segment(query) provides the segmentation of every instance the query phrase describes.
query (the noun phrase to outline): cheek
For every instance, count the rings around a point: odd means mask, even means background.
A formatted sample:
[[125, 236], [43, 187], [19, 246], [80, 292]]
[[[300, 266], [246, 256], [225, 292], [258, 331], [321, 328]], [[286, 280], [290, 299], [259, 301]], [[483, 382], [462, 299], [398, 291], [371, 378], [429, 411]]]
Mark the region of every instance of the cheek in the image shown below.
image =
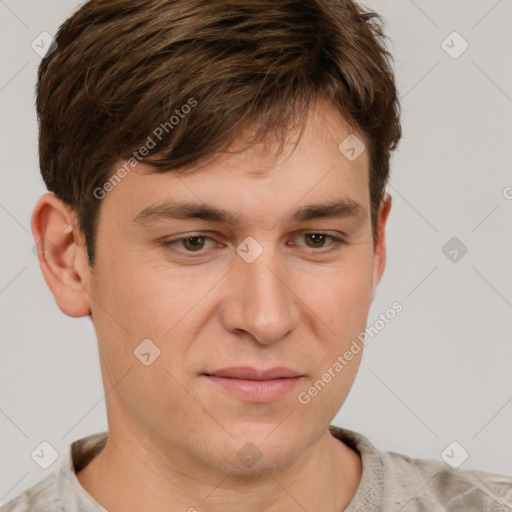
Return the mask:
[[101, 299], [101, 304], [112, 323], [117, 323], [123, 337], [129, 333], [130, 337], [134, 340], [161, 336], [172, 327], [175, 319], [180, 317], [189, 302], [188, 297], [191, 289], [180, 275], [170, 273], [169, 268], [154, 262], [149, 251], [129, 251], [117, 252], [110, 247], [112, 256], [99, 268], [97, 275], [96, 293]]
[[133, 352], [146, 339], [154, 340], [158, 347], [159, 323], [158, 319], [164, 317], [163, 312], [158, 310], [160, 303], [156, 298], [160, 295], [159, 284], [154, 275], [150, 273], [141, 265], [136, 265], [136, 259], [131, 257], [130, 252], [115, 251], [113, 244], [105, 244], [101, 254], [109, 254], [109, 258], [98, 259], [91, 285], [91, 294], [94, 298], [91, 304], [92, 313], [103, 363], [113, 385], [128, 371], [132, 374], [144, 367]]
[[[188, 351], [199, 334], [204, 318], [212, 312], [204, 309], [209, 292], [222, 277], [223, 272], [212, 272], [200, 278], [188, 269], [180, 272], [172, 271], [169, 266], [151, 262], [148, 257], [146, 261], [137, 254], [132, 259], [129, 254], [116, 264], [105, 265], [97, 275], [96, 292], [102, 303], [95, 308], [95, 322], [99, 345], [112, 386], [130, 369], [130, 373], [125, 382], [134, 379], [138, 382], [136, 389], [127, 395], [127, 401], [135, 400], [137, 396], [152, 396], [152, 390], [177, 388], [166, 398], [179, 396], [180, 387], [165, 370], [169, 370], [181, 383], [187, 370], [185, 363]], [[150, 351], [150, 361], [157, 354], [153, 364], [146, 367], [137, 358], [137, 353], [145, 354]], [[160, 375], [153, 370], [160, 368]], [[149, 350], [140, 348], [146, 344]], [[141, 406], [146, 407], [142, 400]]]
[[[299, 402], [315, 416], [323, 414], [331, 419], [336, 415], [348, 394], [356, 376], [360, 363], [364, 345], [360, 337], [366, 326], [371, 299], [372, 284], [372, 258], [365, 252], [361, 252], [350, 261], [345, 260], [345, 264], [321, 276], [317, 275], [317, 286], [309, 286], [309, 294], [305, 288], [302, 293], [311, 301], [307, 305], [316, 313], [313, 321], [316, 327], [314, 334], [317, 339], [318, 363], [315, 368], [315, 374], [307, 384], [307, 388], [300, 390], [305, 393]], [[307, 280], [310, 285], [315, 281]]]
[[302, 296], [306, 298], [305, 302], [330, 329], [331, 334], [339, 341], [345, 340], [364, 328], [371, 303], [372, 281], [372, 266], [367, 256], [362, 255], [358, 262], [352, 265], [348, 264], [331, 269], [327, 272], [320, 272], [304, 281], [304, 286], [302, 290]]

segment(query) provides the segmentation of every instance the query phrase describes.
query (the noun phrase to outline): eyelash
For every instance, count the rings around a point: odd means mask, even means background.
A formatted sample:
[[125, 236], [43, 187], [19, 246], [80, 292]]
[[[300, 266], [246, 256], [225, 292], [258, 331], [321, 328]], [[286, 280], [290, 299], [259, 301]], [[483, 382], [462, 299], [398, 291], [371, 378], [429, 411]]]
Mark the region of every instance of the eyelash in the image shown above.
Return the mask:
[[[213, 240], [213, 238], [202, 233], [191, 233], [186, 236], [174, 239], [161, 241], [159, 245], [165, 247], [177, 245], [181, 242], [190, 238], [198, 238], [200, 237], [209, 240]], [[322, 235], [333, 240], [333, 242], [329, 245], [338, 246], [346, 243], [343, 239], [327, 233], [314, 231], [303, 232], [298, 236], [315, 235]], [[185, 253], [191, 255], [190, 257], [194, 257], [193, 255], [197, 254], [196, 258], [205, 254], [206, 254], [207, 250], [191, 251], [184, 250]], [[322, 247], [318, 249], [309, 248], [308, 252], [320, 254], [326, 254], [331, 251], [321, 251], [327, 247]]]

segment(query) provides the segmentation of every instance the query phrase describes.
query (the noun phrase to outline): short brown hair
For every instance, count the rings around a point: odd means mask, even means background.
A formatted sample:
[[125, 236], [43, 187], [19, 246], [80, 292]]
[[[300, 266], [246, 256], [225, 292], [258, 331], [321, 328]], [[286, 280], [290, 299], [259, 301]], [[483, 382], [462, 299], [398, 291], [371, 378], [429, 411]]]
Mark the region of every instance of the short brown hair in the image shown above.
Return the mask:
[[[94, 241], [101, 198], [93, 192], [110, 180], [118, 159], [129, 159], [158, 127], [164, 127], [161, 138], [145, 160], [158, 173], [194, 164], [227, 146], [248, 122], [257, 125], [252, 142], [257, 142], [270, 133], [284, 141], [292, 123], [302, 123], [313, 101], [319, 98], [328, 100], [365, 139], [370, 159], [369, 175], [372, 228], [375, 243], [378, 210], [388, 180], [390, 154], [401, 138], [400, 109], [391, 63], [392, 57], [385, 47], [382, 17], [350, 0], [91, 0], [85, 4], [61, 26], [55, 38], [57, 45], [41, 62], [38, 73], [37, 104], [40, 131], [39, 148], [41, 173], [49, 191], [74, 209], [79, 226], [85, 238], [90, 266], [94, 264]], [[194, 103], [184, 116], [184, 105]], [[170, 121], [180, 113], [178, 123]]]

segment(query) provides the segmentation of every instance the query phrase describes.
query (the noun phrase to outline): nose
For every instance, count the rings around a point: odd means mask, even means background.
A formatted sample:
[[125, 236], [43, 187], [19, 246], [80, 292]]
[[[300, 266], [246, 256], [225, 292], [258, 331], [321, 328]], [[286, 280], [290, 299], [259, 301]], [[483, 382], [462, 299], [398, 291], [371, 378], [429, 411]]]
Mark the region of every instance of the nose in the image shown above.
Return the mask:
[[281, 339], [297, 327], [300, 317], [298, 308], [300, 301], [293, 291], [292, 275], [286, 272], [286, 267], [275, 252], [266, 247], [261, 255], [250, 264], [242, 258], [237, 256], [232, 270], [228, 275], [229, 279], [225, 284], [229, 291], [222, 305], [221, 317], [226, 330], [238, 334], [242, 332], [250, 334], [259, 344], [270, 344]]

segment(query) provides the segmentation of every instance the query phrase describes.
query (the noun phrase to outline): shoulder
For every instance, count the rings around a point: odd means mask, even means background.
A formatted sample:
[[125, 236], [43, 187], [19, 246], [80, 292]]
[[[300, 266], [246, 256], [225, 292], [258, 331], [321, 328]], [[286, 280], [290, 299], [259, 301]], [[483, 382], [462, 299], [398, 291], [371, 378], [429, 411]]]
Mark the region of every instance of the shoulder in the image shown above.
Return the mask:
[[63, 455], [59, 469], [50, 474], [35, 485], [26, 490], [5, 505], [1, 507], [1, 512], [62, 512], [87, 511], [96, 512], [104, 510], [81, 486], [76, 476], [77, 472], [88, 464], [105, 446], [108, 433], [94, 434], [78, 440], [69, 445], [66, 451]]
[[54, 472], [33, 486], [23, 492], [5, 505], [1, 507], [2, 512], [23, 512], [28, 511], [32, 512], [55, 511], [62, 509], [57, 488], [57, 472]]
[[426, 504], [439, 507], [433, 510], [446, 510], [454, 512], [472, 510], [503, 512], [512, 510], [512, 477], [478, 470], [455, 468], [440, 460], [412, 458], [405, 455], [392, 452], [380, 452], [385, 469], [384, 486], [384, 492], [388, 491], [403, 503], [409, 502], [412, 509]]
[[333, 435], [361, 454], [363, 466], [363, 473], [359, 487], [348, 511], [352, 512], [379, 506], [388, 512], [401, 510], [439, 512], [464, 512], [471, 510], [490, 512], [512, 512], [512, 477], [478, 470], [454, 468], [442, 460], [414, 458], [398, 453], [379, 450], [363, 435], [349, 430], [331, 426], [330, 430]]

